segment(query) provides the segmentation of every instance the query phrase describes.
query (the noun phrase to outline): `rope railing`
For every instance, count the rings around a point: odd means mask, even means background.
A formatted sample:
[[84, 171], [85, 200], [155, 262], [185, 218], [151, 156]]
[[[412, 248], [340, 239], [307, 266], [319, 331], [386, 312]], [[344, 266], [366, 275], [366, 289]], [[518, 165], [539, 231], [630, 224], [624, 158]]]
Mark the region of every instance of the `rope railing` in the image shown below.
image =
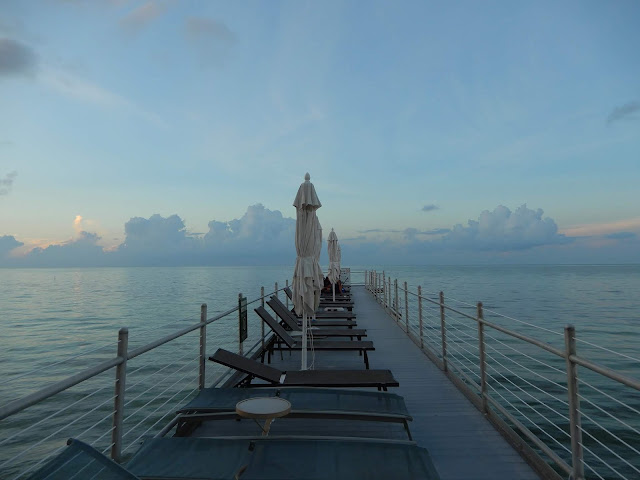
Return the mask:
[[[383, 273], [365, 272], [365, 286], [388, 313], [416, 344], [435, 361], [441, 361], [440, 366], [447, 374], [463, 381], [456, 384], [482, 410], [505, 419], [516, 429], [504, 433], [516, 443], [527, 443], [548, 458], [555, 471], [571, 474], [573, 478], [608, 478], [612, 471], [622, 479], [637, 478], [640, 468], [640, 424], [634, 423], [640, 416], [640, 409], [635, 402], [615, 394], [613, 389], [628, 387], [640, 392], [640, 381], [576, 355], [575, 343], [583, 344], [629, 361], [640, 362], [640, 358], [577, 338], [572, 327], [567, 327], [563, 333], [483, 307], [481, 303], [476, 305], [418, 287], [413, 289]], [[564, 344], [562, 348], [513, 330], [510, 325], [517, 325], [541, 332], [543, 338], [555, 339], [564, 335]], [[540, 349], [553, 355], [553, 361], [542, 360], [531, 349]], [[578, 366], [596, 377], [587, 381], [577, 376]], [[598, 394], [615, 407], [609, 408], [597, 404], [593, 397]], [[616, 386], [605, 388], [601, 386], [605, 379], [614, 380]], [[580, 391], [580, 386], [594, 391]], [[485, 320], [485, 314], [490, 315], [491, 321]]]

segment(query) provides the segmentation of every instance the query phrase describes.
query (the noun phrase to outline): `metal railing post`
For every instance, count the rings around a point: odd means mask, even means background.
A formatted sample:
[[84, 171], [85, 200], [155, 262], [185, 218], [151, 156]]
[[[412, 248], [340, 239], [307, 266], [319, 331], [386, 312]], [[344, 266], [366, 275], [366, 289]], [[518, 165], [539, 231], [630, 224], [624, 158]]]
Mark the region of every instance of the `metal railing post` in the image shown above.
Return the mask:
[[391, 305], [392, 301], [391, 296], [392, 296], [391, 283], [391, 277], [389, 277], [388, 280], [388, 308], [392, 308]]
[[447, 361], [446, 350], [447, 352], [446, 340], [445, 317], [444, 293], [441, 290], [439, 294], [440, 306], [441, 332], [442, 345], [443, 367], [444, 371], [448, 371]]
[[201, 324], [200, 331], [200, 347], [199, 370], [199, 390], [205, 389], [205, 378], [206, 356], [206, 331], [207, 309], [207, 304], [204, 302], [201, 306], [200, 319]]
[[488, 413], [487, 385], [485, 344], [484, 333], [484, 327], [483, 306], [482, 302], [478, 302], [477, 307], [478, 336], [479, 342], [479, 356], [481, 388], [482, 409], [484, 413]]
[[[261, 319], [261, 329], [262, 347], [262, 351], [264, 351], [265, 345], [265, 325], [264, 320]], [[262, 286], [261, 289], [261, 305], [264, 309], [265, 302], [264, 295], [264, 286]]]
[[387, 306], [387, 295], [386, 282], [386, 278], [385, 271], [383, 271], [382, 274], [382, 280], [383, 300], [383, 306], [386, 310]]
[[118, 339], [117, 356], [123, 360], [116, 368], [114, 408], [112, 437], [111, 458], [118, 463], [122, 461], [122, 447], [124, 408], [124, 398], [126, 386], [127, 359], [128, 351], [128, 328], [120, 328], [118, 335]]
[[[289, 299], [288, 294], [287, 296], [285, 292], [285, 296], [286, 304], [287, 309], [289, 309]], [[285, 284], [287, 289], [288, 287], [289, 289], [289, 283], [287, 278]]]
[[424, 348], [423, 331], [423, 321], [422, 298], [422, 292], [420, 284], [417, 288], [418, 288], [418, 312], [419, 322], [420, 340], [420, 344], [421, 348]]
[[571, 480], [584, 480], [584, 474], [582, 436], [580, 406], [578, 391], [577, 364], [571, 360], [571, 356], [576, 356], [575, 326], [571, 325], [567, 325], [564, 330], [564, 334], [566, 354], [568, 397], [569, 403], [570, 432], [571, 438], [572, 464], [573, 472], [571, 476]]
[[394, 313], [396, 321], [397, 323], [399, 320], [398, 299], [398, 281], [396, 278], [394, 281], [394, 291], [395, 295], [394, 300]]
[[278, 282], [275, 282], [274, 290], [276, 298], [279, 298], [278, 287]]
[[409, 336], [410, 336], [409, 329], [409, 321], [408, 300], [408, 288], [406, 280], [404, 283], [405, 309], [405, 315], [406, 331]]

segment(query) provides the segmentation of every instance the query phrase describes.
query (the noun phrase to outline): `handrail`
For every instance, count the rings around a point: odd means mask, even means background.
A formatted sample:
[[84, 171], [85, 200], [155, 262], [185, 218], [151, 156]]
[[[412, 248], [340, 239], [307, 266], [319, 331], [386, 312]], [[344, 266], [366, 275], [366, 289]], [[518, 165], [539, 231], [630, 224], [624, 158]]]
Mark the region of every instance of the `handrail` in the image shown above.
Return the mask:
[[[584, 480], [585, 467], [602, 479], [598, 470], [600, 466], [624, 479], [634, 478], [638, 470], [629, 462], [636, 462], [640, 451], [632, 441], [625, 441], [624, 437], [580, 408], [580, 397], [588, 404], [598, 406], [578, 391], [578, 385], [582, 383], [605, 395], [610, 396], [593, 385], [578, 379], [577, 367], [581, 366], [629, 388], [640, 391], [640, 380], [583, 358], [575, 353], [575, 344], [579, 341], [635, 361], [640, 359], [610, 350], [576, 338], [574, 326], [566, 326], [563, 334], [489, 310], [492, 315], [517, 322], [551, 334], [564, 336], [563, 349], [484, 319], [483, 303], [478, 303], [475, 317], [446, 303], [442, 291], [438, 300], [426, 296], [419, 285], [417, 294], [408, 290], [406, 281], [402, 287], [383, 272], [367, 271], [365, 275], [365, 287], [375, 298], [389, 315], [412, 340], [487, 417], [494, 425], [536, 468], [544, 478], [557, 478], [560, 471], [577, 480]], [[528, 343], [563, 360], [566, 370], [534, 358], [486, 333], [486, 327], [512, 338]], [[541, 368], [551, 369], [554, 375], [563, 374], [566, 384], [561, 384], [516, 361], [512, 355], [521, 355], [535, 361]], [[429, 321], [427, 333], [433, 328], [440, 331], [441, 341], [435, 332], [430, 339], [425, 336], [423, 300], [440, 308], [440, 323], [436, 314], [426, 317]], [[598, 407], [600, 411], [621, 424], [640, 442], [640, 428], [609, 410]], [[507, 357], [489, 343], [488, 347], [512, 364], [502, 363], [484, 350], [487, 341], [513, 350]], [[599, 433], [617, 440], [628, 449], [629, 458], [618, 452], [619, 444], [606, 445], [597, 437]], [[547, 432], [544, 427], [550, 422], [567, 437], [562, 443]], [[473, 337], [464, 331], [471, 324], [477, 325], [478, 352], [468, 340]], [[535, 417], [527, 415], [516, 407], [521, 402], [535, 413]], [[465, 372], [475, 373], [478, 367], [480, 371], [481, 386]], [[538, 452], [544, 453], [557, 467], [554, 471]], [[617, 460], [632, 468], [633, 472], [624, 473]], [[572, 460], [568, 464], [553, 448], [558, 449]], [[598, 451], [588, 444], [593, 440], [604, 450]], [[637, 412], [633, 406], [616, 399], [622, 406]], [[516, 400], [515, 405], [500, 392], [506, 392]], [[560, 402], [560, 412], [547, 401]], [[524, 376], [516, 371], [517, 367], [528, 372]], [[508, 409], [515, 410], [523, 419], [517, 418]], [[544, 414], [550, 410], [556, 417], [549, 418]], [[535, 452], [523, 437], [540, 450]], [[540, 411], [533, 406], [538, 403], [546, 410]], [[581, 421], [582, 415], [589, 421], [584, 427]], [[598, 455], [609, 456], [612, 465]], [[588, 464], [589, 459], [597, 459], [597, 465]], [[526, 376], [534, 374], [535, 380], [528, 381]], [[404, 302], [400, 301], [399, 291], [404, 293]], [[583, 433], [587, 438], [587, 446], [583, 445]], [[473, 305], [453, 299], [457, 304]], [[548, 438], [539, 438], [540, 433], [546, 434]], [[474, 322], [460, 321], [462, 317]], [[518, 428], [520, 435], [512, 429]], [[489, 379], [489, 389], [485, 388]], [[500, 416], [508, 420], [509, 425]]]
[[95, 366], [55, 383], [35, 392], [15, 400], [1, 407], [0, 408], [0, 421], [54, 395], [63, 391], [108, 370], [120, 364], [125, 360], [121, 357], [117, 357], [110, 360], [105, 361]]
[[[107, 360], [67, 378], [49, 385], [35, 392], [14, 400], [7, 404], [0, 407], [0, 420], [4, 419], [69, 388], [70, 388], [123, 363], [125, 359], [121, 357], [116, 357], [112, 359]], [[210, 324], [236, 311], [239, 308], [236, 306], [209, 319], [205, 322], [200, 322], [180, 330], [148, 344], [129, 351], [126, 357], [127, 361], [198, 329], [204, 325]], [[284, 289], [284, 287], [251, 301], [253, 303]]]

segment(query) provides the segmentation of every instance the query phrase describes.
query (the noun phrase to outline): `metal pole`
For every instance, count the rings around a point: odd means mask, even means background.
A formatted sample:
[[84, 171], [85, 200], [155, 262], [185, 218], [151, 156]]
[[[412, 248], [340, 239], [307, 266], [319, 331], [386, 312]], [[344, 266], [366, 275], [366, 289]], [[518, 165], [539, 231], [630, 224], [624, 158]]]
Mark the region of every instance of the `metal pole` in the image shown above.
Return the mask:
[[206, 354], [206, 331], [207, 309], [207, 304], [203, 303], [201, 306], [200, 319], [201, 324], [200, 331], [200, 348], [199, 381], [199, 389], [201, 390], [205, 388], [205, 376]]
[[419, 320], [420, 340], [420, 344], [421, 348], [424, 348], [423, 331], [423, 321], [422, 298], [422, 293], [421, 286], [418, 286], [418, 312]]
[[488, 402], [487, 398], [488, 394], [487, 389], [486, 362], [484, 330], [483, 303], [478, 301], [477, 308], [478, 336], [479, 342], [479, 357], [480, 369], [481, 391], [482, 408], [484, 413], [488, 413]]
[[385, 271], [383, 271], [382, 275], [382, 279], [383, 299], [383, 305], [386, 309], [387, 307], [387, 295], [386, 282], [386, 278]]
[[446, 340], [445, 317], [445, 313], [444, 294], [441, 290], [439, 294], [440, 304], [441, 330], [442, 345], [443, 367], [444, 371], [448, 371], [446, 351], [447, 350], [446, 345]]
[[276, 281], [275, 284], [274, 290], [276, 298], [279, 298], [278, 289], [278, 284]]
[[405, 309], [405, 315], [406, 331], [408, 335], [409, 333], [409, 321], [408, 300], [408, 288], [406, 280], [404, 283]]
[[117, 462], [121, 462], [122, 458], [122, 446], [124, 407], [124, 398], [126, 386], [126, 374], [128, 343], [128, 328], [120, 328], [118, 336], [117, 356], [124, 360], [116, 368], [115, 394], [111, 454], [111, 458]]
[[395, 318], [398, 323], [399, 319], [398, 302], [398, 281], [396, 278], [394, 281], [394, 287], [395, 295], [394, 302]]
[[392, 294], [391, 285], [391, 277], [389, 277], [388, 280], [388, 305], [390, 309], [392, 301], [391, 298]]
[[[262, 350], [264, 353], [265, 343], [265, 327], [264, 320], [261, 319], [261, 330], [262, 346]], [[265, 302], [264, 295], [264, 286], [262, 286], [261, 289], [261, 305], [264, 309]]]
[[[286, 304], [287, 309], [289, 309], [289, 299], [288, 295], [285, 294], [285, 298]], [[286, 283], [286, 287], [289, 288], [289, 283], [287, 278]]]
[[571, 360], [571, 356], [576, 356], [575, 326], [571, 325], [566, 325], [564, 333], [566, 353], [567, 379], [569, 406], [569, 411], [573, 473], [571, 477], [574, 480], [584, 480], [584, 475], [582, 436], [580, 406], [578, 391], [577, 364]]

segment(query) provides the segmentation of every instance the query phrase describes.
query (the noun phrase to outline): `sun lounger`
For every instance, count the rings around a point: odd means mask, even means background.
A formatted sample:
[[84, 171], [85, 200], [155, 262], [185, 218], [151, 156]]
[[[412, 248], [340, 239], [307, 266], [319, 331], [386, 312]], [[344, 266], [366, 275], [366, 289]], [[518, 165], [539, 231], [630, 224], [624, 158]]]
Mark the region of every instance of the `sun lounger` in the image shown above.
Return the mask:
[[[352, 328], [358, 325], [355, 319], [355, 315], [351, 312], [335, 312], [336, 315], [341, 315], [344, 317], [334, 318], [328, 317], [329, 312], [324, 312], [322, 316], [318, 319], [312, 322], [312, 326], [323, 327], [345, 327]], [[291, 312], [282, 301], [275, 297], [271, 297], [271, 302], [281, 307], [283, 312], [286, 311], [291, 319], [297, 323], [301, 323], [301, 318], [296, 316], [295, 313]]]
[[[302, 328], [301, 327], [291, 313], [281, 302], [277, 301], [275, 297], [272, 297], [267, 303], [285, 325], [285, 327], [294, 332], [301, 332]], [[350, 337], [351, 339], [355, 336], [359, 341], [364, 336], [366, 336], [366, 330], [364, 329], [321, 328], [323, 327], [312, 326], [314, 336], [325, 337]]]
[[27, 479], [30, 480], [67, 480], [71, 478], [105, 480], [141, 480], [137, 476], [108, 458], [88, 444], [75, 439], [68, 439], [66, 448], [61, 453], [47, 462]]
[[[324, 312], [320, 310], [316, 312], [316, 318], [323, 318], [329, 316], [329, 318], [355, 318], [355, 314], [351, 311], [353, 307], [353, 304], [341, 305], [337, 305], [333, 302], [329, 302], [326, 300], [320, 300], [320, 308], [331, 307], [337, 307], [341, 306], [349, 311], [341, 312]], [[286, 287], [284, 290], [291, 301], [293, 299], [293, 295], [290, 287]]]
[[[291, 336], [268, 312], [264, 307], [260, 306], [254, 310], [269, 326], [274, 332], [278, 340], [277, 342], [270, 342], [268, 349], [268, 363], [270, 363], [273, 350], [278, 349], [302, 350], [302, 344]], [[308, 350], [323, 351], [358, 351], [364, 358], [364, 362], [367, 369], [369, 369], [368, 351], [375, 350], [372, 341], [338, 341], [314, 340], [307, 347]], [[283, 341], [286, 347], [282, 346]]]
[[394, 479], [439, 480], [438, 475], [426, 450], [417, 446], [414, 442], [337, 437], [289, 436], [271, 436], [267, 437], [217, 437], [213, 438], [167, 437], [148, 439], [126, 466], [142, 479], [153, 478], [207, 479], [211, 480], [238, 478], [242, 480], [253, 480], [280, 479], [284, 480], [303, 479], [317, 480], [366, 478], [371, 480]]
[[[255, 377], [270, 383], [262, 386], [270, 386], [277, 385], [281, 386], [330, 387], [346, 388], [351, 387], [376, 387], [380, 390], [386, 391], [388, 387], [395, 387], [400, 386], [390, 370], [308, 370], [283, 372], [275, 368], [223, 349], [218, 349], [215, 354], [209, 357], [210, 360], [247, 374], [248, 376], [238, 384], [249, 386]], [[262, 384], [254, 384], [256, 388]]]
[[292, 388], [206, 388], [200, 391], [197, 396], [177, 412], [180, 416], [178, 424], [215, 419], [206, 415], [229, 412], [235, 413], [236, 404], [242, 400], [257, 397], [279, 397], [289, 401], [293, 408], [286, 418], [311, 418], [359, 420], [402, 423], [411, 441], [411, 434], [407, 423], [412, 419], [401, 396], [392, 393], [341, 389], [290, 387]]
[[380, 441], [371, 439], [348, 438], [332, 439], [334, 438], [292, 439], [271, 437], [266, 440], [260, 439], [254, 442], [254, 448], [247, 466], [240, 477], [241, 480], [265, 480], [269, 479], [290, 480], [349, 480], [356, 479], [379, 480], [439, 480], [439, 476], [434, 466], [427, 450], [409, 442]]

